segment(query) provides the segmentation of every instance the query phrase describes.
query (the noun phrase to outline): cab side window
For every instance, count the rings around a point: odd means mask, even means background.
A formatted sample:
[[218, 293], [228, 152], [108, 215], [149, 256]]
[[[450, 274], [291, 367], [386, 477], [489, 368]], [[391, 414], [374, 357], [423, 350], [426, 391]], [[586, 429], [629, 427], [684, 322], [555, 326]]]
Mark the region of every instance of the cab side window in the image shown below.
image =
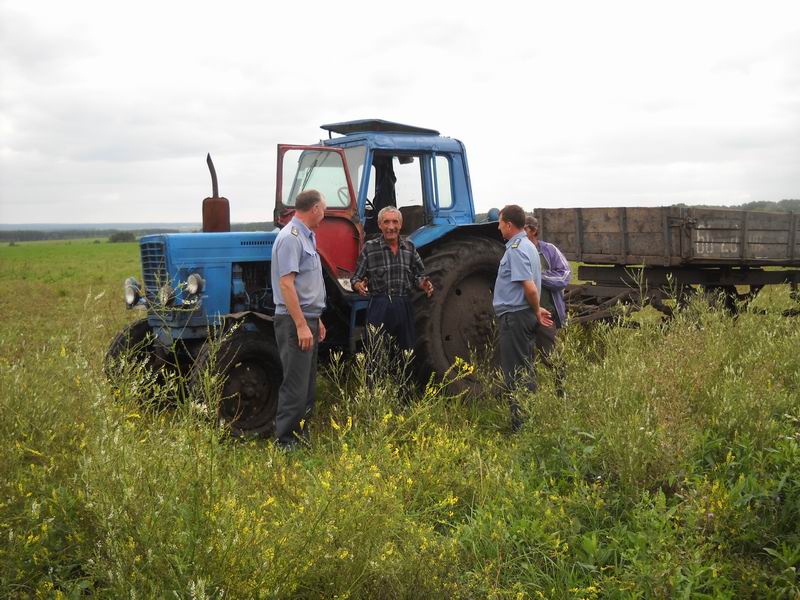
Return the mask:
[[424, 175], [422, 157], [418, 155], [397, 155], [376, 153], [374, 157], [368, 185], [365, 230], [368, 236], [377, 233], [377, 216], [380, 210], [386, 206], [393, 205], [400, 209], [403, 216], [402, 234], [406, 235], [423, 226], [427, 221], [424, 199]]
[[448, 209], [452, 207], [453, 203], [452, 184], [450, 162], [449, 158], [445, 155], [435, 155], [433, 163], [434, 188], [436, 193], [436, 203], [439, 209]]
[[407, 156], [399, 157], [395, 156], [392, 160], [396, 180], [395, 184], [396, 204], [398, 208], [414, 206], [423, 206], [423, 183], [422, 164], [418, 157]]

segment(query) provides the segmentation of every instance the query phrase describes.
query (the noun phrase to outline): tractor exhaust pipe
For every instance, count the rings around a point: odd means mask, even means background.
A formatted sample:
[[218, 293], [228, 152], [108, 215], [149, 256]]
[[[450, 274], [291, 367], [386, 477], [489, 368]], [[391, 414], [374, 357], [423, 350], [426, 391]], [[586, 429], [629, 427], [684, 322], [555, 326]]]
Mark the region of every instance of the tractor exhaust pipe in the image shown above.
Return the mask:
[[212, 181], [212, 197], [208, 197], [204, 199], [202, 204], [203, 232], [230, 232], [230, 221], [229, 202], [226, 198], [218, 196], [218, 184], [216, 172], [209, 152], [207, 155], [207, 162]]
[[209, 152], [207, 155], [207, 164], [211, 175], [212, 183], [212, 194], [214, 198], [218, 197], [218, 184], [216, 172]]

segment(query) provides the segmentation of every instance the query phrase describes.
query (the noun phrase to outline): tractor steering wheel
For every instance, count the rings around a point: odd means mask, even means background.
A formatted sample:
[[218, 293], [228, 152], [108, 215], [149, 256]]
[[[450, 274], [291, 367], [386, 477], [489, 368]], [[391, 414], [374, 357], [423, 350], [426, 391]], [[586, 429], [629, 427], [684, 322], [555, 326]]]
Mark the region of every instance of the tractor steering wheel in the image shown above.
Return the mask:
[[349, 206], [350, 202], [350, 197], [349, 190], [347, 186], [342, 186], [337, 190], [337, 194], [338, 198], [343, 206]]

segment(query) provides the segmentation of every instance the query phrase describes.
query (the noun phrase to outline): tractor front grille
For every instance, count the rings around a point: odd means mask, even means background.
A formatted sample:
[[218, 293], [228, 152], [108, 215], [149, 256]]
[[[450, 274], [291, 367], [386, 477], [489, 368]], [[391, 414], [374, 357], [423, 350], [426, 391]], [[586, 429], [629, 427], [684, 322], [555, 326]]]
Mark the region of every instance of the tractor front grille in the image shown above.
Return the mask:
[[152, 242], [142, 243], [140, 247], [142, 270], [144, 281], [145, 294], [148, 300], [155, 301], [159, 288], [169, 281], [166, 267], [165, 246], [164, 242], [158, 242]]

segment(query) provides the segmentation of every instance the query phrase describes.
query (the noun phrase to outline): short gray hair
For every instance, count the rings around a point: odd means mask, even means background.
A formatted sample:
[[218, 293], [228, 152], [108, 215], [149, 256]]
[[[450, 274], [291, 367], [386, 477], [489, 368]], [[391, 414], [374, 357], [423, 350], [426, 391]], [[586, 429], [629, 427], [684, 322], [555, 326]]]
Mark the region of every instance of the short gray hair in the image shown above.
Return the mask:
[[384, 216], [388, 213], [395, 212], [399, 215], [399, 219], [402, 223], [403, 218], [402, 213], [397, 207], [390, 205], [385, 207], [380, 210], [378, 214], [377, 221], [380, 224], [383, 220]]
[[295, 200], [295, 207], [298, 212], [308, 212], [317, 204], [323, 201], [324, 199], [323, 195], [317, 190], [313, 189], [309, 189], [298, 194]]
[[525, 226], [533, 228], [538, 230], [539, 225], [538, 220], [535, 216], [531, 215], [527, 215], [525, 221]]

